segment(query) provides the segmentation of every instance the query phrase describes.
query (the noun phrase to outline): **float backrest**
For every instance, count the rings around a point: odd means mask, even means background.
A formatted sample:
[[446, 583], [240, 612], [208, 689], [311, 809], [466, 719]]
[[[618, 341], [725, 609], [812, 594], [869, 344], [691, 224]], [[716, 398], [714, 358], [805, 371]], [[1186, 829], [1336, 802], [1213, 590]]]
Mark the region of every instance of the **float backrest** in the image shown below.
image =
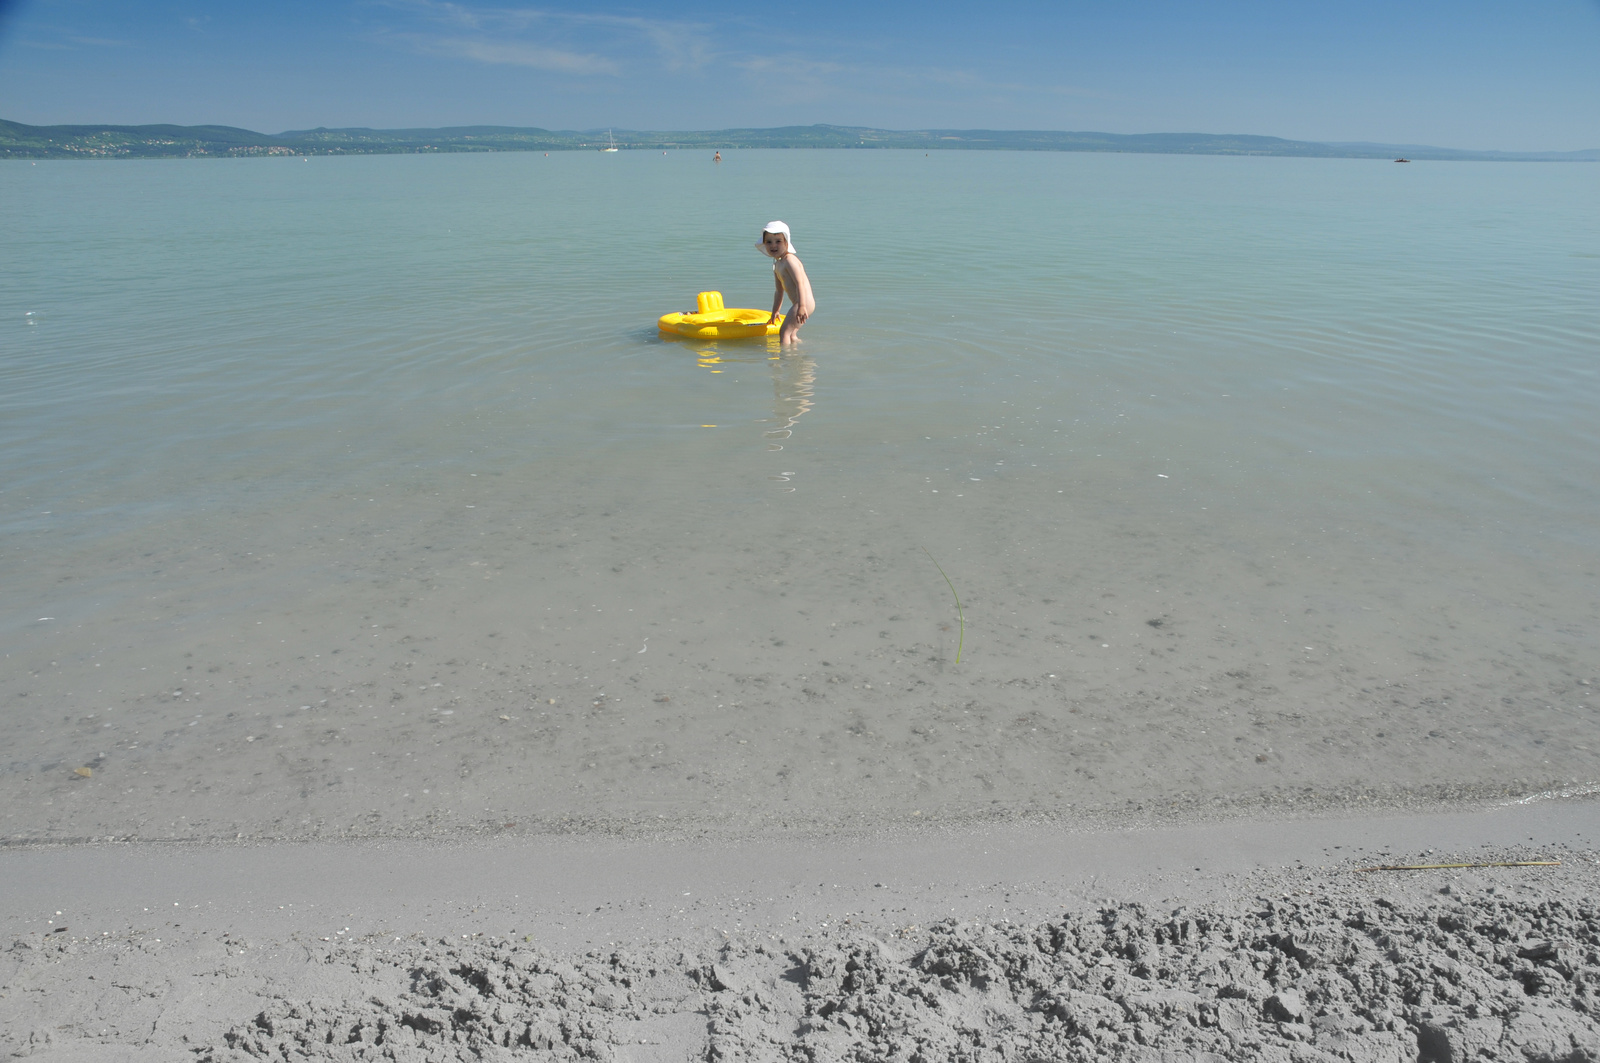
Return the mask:
[[700, 292], [697, 297], [698, 311], [701, 314], [724, 310], [724, 306], [722, 294], [716, 291]]

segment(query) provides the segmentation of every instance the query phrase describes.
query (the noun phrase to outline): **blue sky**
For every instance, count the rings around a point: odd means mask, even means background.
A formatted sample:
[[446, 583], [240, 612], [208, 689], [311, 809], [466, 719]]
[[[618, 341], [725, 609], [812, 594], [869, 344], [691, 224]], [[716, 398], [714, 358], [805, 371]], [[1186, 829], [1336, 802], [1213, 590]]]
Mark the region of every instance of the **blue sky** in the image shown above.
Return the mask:
[[1360, 140], [1502, 150], [1571, 150], [1600, 147], [1600, 0], [1414, 2], [1201, 0], [893, 2], [585, 4], [412, 0], [202, 2], [196, 0], [0, 0], [0, 117], [30, 123], [218, 123], [271, 132], [318, 126], [404, 127], [492, 124], [556, 128], [706, 129], [826, 123], [905, 129], [937, 127], [1264, 134], [1325, 141]]

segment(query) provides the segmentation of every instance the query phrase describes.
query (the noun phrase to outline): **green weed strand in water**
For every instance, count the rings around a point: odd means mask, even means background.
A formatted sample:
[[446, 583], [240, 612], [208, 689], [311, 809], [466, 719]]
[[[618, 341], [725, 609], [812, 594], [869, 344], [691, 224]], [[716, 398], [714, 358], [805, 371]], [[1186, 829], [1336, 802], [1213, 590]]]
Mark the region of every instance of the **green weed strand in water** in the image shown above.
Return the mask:
[[959, 629], [958, 646], [955, 663], [959, 665], [964, 639], [964, 619], [958, 594], [949, 578], [930, 551], [923, 547], [925, 553], [929, 556], [950, 588], [957, 608]]

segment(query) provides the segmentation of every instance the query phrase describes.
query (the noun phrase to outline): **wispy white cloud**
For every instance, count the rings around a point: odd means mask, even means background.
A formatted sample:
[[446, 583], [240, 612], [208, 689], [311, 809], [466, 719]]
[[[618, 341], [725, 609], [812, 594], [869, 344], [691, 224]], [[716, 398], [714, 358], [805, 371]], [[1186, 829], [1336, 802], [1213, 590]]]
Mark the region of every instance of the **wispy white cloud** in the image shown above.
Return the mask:
[[[30, 35], [15, 42], [22, 47], [53, 51], [68, 51], [86, 47], [93, 48], [127, 48], [138, 47], [133, 41], [92, 36], [74, 32], [77, 27], [48, 23], [31, 23], [20, 27]], [[0, 0], [0, 8], [4, 8], [4, 0]]]
[[[889, 41], [813, 41], [799, 46], [761, 34], [755, 24], [741, 17], [714, 26], [688, 19], [661, 18], [576, 7], [527, 5], [497, 0], [363, 0], [368, 10], [381, 12], [372, 39], [412, 52], [486, 66], [518, 67], [572, 78], [617, 81], [635, 76], [708, 78], [768, 110], [828, 110], [857, 114], [944, 111], [953, 100], [965, 111], [978, 102], [989, 109], [1034, 111], [1064, 97], [1099, 97], [1096, 91], [1069, 84], [1028, 83], [956, 66], [908, 64]], [[876, 61], [891, 54], [903, 62]]]
[[[733, 61], [731, 65], [752, 75], [773, 79], [788, 78], [800, 79], [829, 78], [848, 71], [853, 72], [863, 68], [831, 61], [820, 61], [789, 54], [758, 54]], [[883, 68], [870, 68], [880, 72]]]
[[628, 31], [650, 42], [663, 66], [670, 70], [693, 69], [708, 65], [717, 58], [717, 53], [708, 42], [708, 27], [696, 23], [660, 21], [633, 17], [580, 15], [573, 18], [595, 25], [609, 26], [619, 30]]
[[373, 0], [373, 5], [411, 14], [423, 22], [439, 26], [442, 34], [385, 32], [382, 38], [402, 42], [419, 51], [488, 64], [508, 64], [576, 74], [615, 74], [634, 62], [641, 44], [652, 52], [660, 66], [675, 71], [708, 65], [716, 57], [705, 41], [706, 27], [696, 23], [543, 8], [474, 5], [447, 0]]
[[998, 104], [1008, 97], [1060, 97], [1107, 98], [1101, 91], [1068, 84], [1041, 84], [995, 80], [969, 70], [924, 66], [902, 66], [863, 62], [848, 63], [816, 60], [800, 55], [775, 53], [743, 57], [730, 64], [752, 78], [757, 78], [776, 95], [791, 100], [812, 100], [850, 96], [859, 99], [874, 91], [891, 95], [907, 94], [908, 103], [929, 86], [956, 90], [968, 98], [984, 97]]
[[794, 54], [770, 52], [743, 56], [730, 62], [730, 66], [743, 74], [746, 80], [759, 88], [760, 97], [770, 104], [794, 107], [844, 99], [862, 94], [862, 85], [855, 66], [827, 60], [815, 60]]
[[893, 72], [904, 80], [934, 83], [973, 92], [991, 92], [1103, 98], [1105, 94], [1097, 90], [1074, 85], [1056, 84], [1042, 84], [1008, 81], [997, 81], [969, 71], [932, 68], [902, 68]]
[[604, 57], [544, 47], [533, 44], [462, 37], [433, 37], [421, 35], [395, 35], [397, 39], [409, 40], [417, 51], [492, 65], [512, 65], [563, 73], [586, 75], [617, 75], [620, 71], [618, 64]]

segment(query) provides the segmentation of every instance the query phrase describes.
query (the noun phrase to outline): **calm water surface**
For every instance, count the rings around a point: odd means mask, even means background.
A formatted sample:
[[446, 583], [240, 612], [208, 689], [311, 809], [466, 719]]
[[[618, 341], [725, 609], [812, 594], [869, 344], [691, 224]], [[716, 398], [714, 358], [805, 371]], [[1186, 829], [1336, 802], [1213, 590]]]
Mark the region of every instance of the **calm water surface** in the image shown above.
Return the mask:
[[[921, 817], [1388, 802], [1578, 790], [1600, 782], [1596, 570], [1600, 485], [1600, 206], [1593, 167], [1066, 154], [774, 152], [511, 155], [0, 165], [0, 448], [0, 734], [10, 836], [387, 833], [564, 820], [831, 823]], [[820, 301], [801, 348], [663, 341], [653, 319], [717, 288], [732, 307], [770, 305], [770, 265], [751, 245], [768, 218], [788, 220]]]

